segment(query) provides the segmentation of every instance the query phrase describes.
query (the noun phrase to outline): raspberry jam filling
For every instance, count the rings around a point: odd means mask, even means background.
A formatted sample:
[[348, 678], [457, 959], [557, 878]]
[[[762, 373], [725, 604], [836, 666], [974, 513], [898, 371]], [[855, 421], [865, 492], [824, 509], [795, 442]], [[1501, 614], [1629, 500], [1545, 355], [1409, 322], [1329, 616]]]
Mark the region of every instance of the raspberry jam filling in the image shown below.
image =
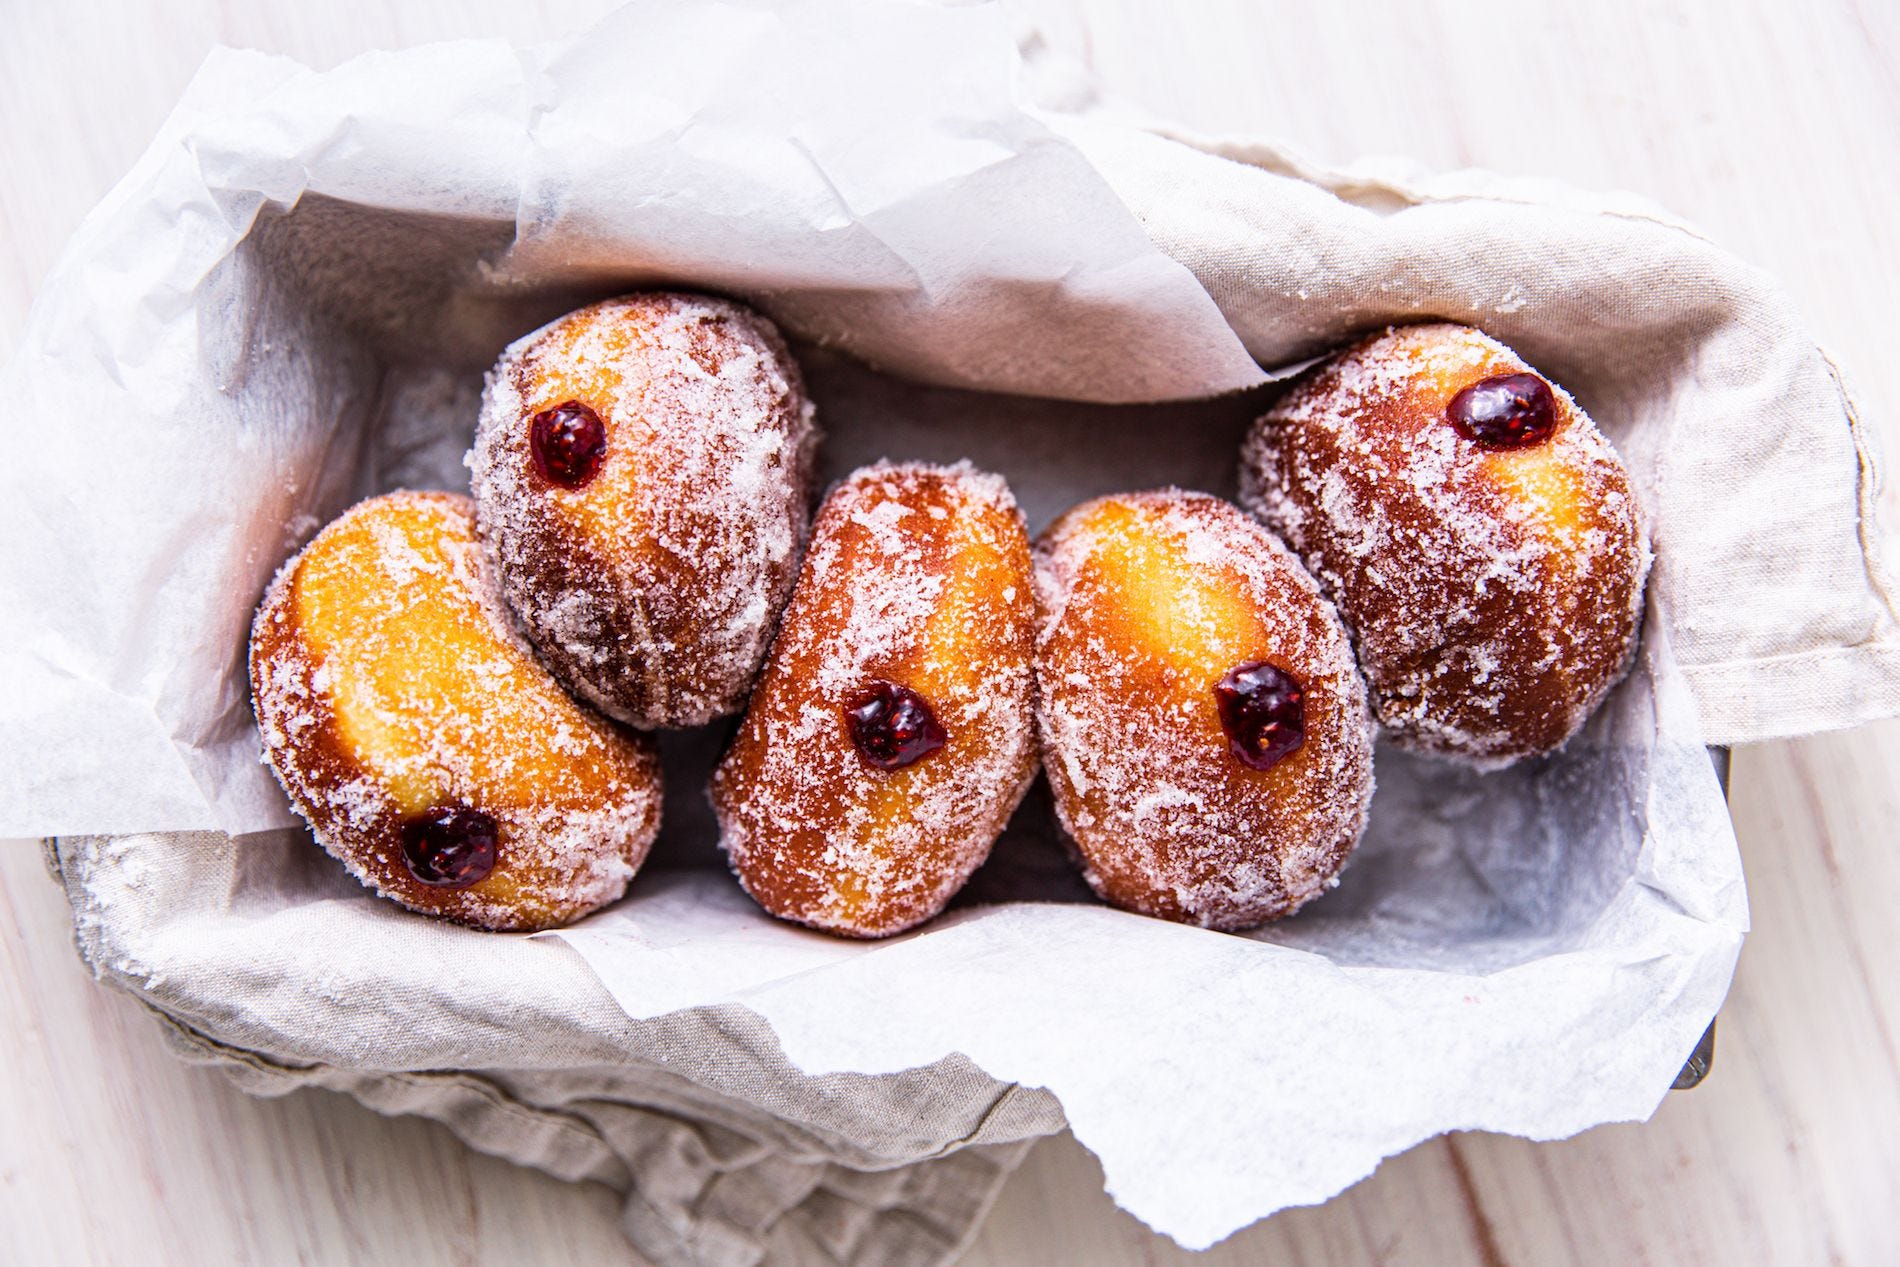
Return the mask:
[[1300, 747], [1304, 738], [1303, 690], [1298, 681], [1279, 667], [1261, 661], [1236, 665], [1214, 688], [1220, 719], [1233, 753], [1244, 765], [1256, 770], [1267, 770]]
[[1487, 449], [1505, 450], [1529, 447], [1543, 442], [1555, 431], [1557, 419], [1554, 395], [1548, 383], [1536, 374], [1518, 373], [1488, 377], [1466, 387], [1455, 395], [1447, 406], [1447, 416], [1459, 433]]
[[592, 481], [598, 473], [607, 445], [606, 426], [595, 410], [580, 401], [570, 400], [536, 414], [531, 421], [530, 446], [535, 465], [544, 478], [564, 488], [578, 489]]
[[924, 696], [904, 686], [880, 679], [871, 681], [845, 703], [845, 715], [850, 735], [863, 763], [880, 770], [895, 770], [911, 765], [944, 746], [948, 736]]
[[454, 806], [437, 806], [407, 820], [402, 826], [403, 856], [410, 872], [421, 883], [437, 888], [462, 889], [478, 883], [492, 871], [498, 858], [498, 826], [494, 818], [482, 812]]

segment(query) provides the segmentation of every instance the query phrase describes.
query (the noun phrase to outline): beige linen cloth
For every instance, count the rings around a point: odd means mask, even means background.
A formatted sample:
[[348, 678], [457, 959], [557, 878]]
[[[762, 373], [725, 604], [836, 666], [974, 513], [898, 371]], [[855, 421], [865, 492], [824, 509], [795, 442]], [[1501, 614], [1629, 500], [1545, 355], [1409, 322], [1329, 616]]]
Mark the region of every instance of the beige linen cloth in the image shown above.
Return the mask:
[[1068, 129], [1163, 249], [1194, 272], [1260, 363], [1280, 366], [1314, 355], [1348, 334], [1391, 321], [1432, 315], [1481, 325], [1588, 402], [1633, 468], [1652, 473], [1642, 492], [1657, 561], [1651, 579], [1673, 616], [1672, 647], [1695, 695], [1705, 740], [1731, 745], [1845, 727], [1900, 713], [1900, 632], [1895, 631], [1896, 593], [1875, 511], [1880, 482], [1876, 449], [1832, 361], [1804, 335], [1787, 299], [1770, 279], [1640, 200], [1473, 172], [1432, 175], [1374, 162], [1348, 172], [1318, 171], [1270, 144], [1150, 135], [1111, 125], [1077, 124]]
[[1062, 1111], [1049, 1094], [1000, 1083], [960, 1057], [896, 1076], [803, 1075], [786, 1062], [768, 1025], [743, 1008], [697, 1009], [638, 1024], [624, 1014], [580, 959], [558, 942], [498, 937], [419, 920], [387, 903], [372, 902], [298, 830], [236, 840], [216, 833], [62, 839], [48, 845], [48, 864], [72, 900], [78, 949], [102, 980], [126, 989], [152, 1009], [177, 1055], [221, 1069], [252, 1094], [281, 1095], [306, 1086], [344, 1092], [379, 1112], [440, 1120], [471, 1146], [565, 1179], [603, 1182], [625, 1193], [624, 1227], [640, 1253], [660, 1264], [782, 1263], [931, 1264], [956, 1255], [1033, 1139], [1062, 1129]]
[[[438, 1119], [474, 1147], [562, 1177], [603, 1182], [626, 1194], [625, 1228], [640, 1251], [659, 1262], [931, 1264], [955, 1255], [1033, 1139], [1062, 1129], [1062, 1108], [1049, 1093], [1001, 1083], [958, 1056], [896, 1076], [804, 1075], [786, 1061], [766, 1024], [741, 1009], [694, 1010], [636, 1023], [623, 1014], [578, 957], [558, 943], [490, 937], [417, 919], [361, 893], [298, 831], [237, 839], [211, 832], [59, 838], [47, 855], [74, 908], [78, 949], [100, 977], [151, 1007], [178, 1052], [266, 1095], [312, 1086], [345, 1092], [379, 1111]], [[1736, 743], [1833, 728], [1900, 713], [1900, 629], [1872, 515], [1877, 477], [1867, 439], [1834, 371], [1769, 281], [1677, 223], [1629, 202], [1479, 176], [1315, 172], [1268, 145], [1174, 139], [1107, 122], [1058, 122], [1164, 251], [1193, 273], [1256, 358], [1270, 367], [1298, 362], [1359, 329], [1422, 314], [1479, 322], [1585, 398], [1652, 481], [1644, 491], [1659, 557], [1655, 574], [1709, 742]]]

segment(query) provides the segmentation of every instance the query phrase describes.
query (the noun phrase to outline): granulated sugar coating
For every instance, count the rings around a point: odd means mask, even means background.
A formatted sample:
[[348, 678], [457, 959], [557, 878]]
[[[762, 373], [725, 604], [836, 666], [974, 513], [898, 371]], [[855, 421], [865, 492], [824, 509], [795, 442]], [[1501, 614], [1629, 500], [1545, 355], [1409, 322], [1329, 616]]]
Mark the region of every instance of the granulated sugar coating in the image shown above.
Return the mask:
[[[279, 571], [254, 620], [249, 651], [254, 706], [268, 762], [319, 842], [366, 884], [408, 907], [487, 929], [538, 929], [564, 923], [621, 896], [658, 831], [660, 767], [649, 740], [621, 731], [563, 694], [520, 637], [505, 611], [475, 534], [472, 503], [452, 494], [401, 492], [362, 502], [328, 526]], [[424, 884], [404, 859], [404, 830], [432, 813], [495, 823], [496, 863], [477, 883], [461, 888]]]
[[[796, 364], [769, 321], [732, 302], [692, 294], [656, 293], [613, 299], [573, 313], [511, 345], [490, 375], [470, 464], [482, 538], [496, 561], [508, 600], [550, 669], [573, 692], [618, 720], [642, 727], [694, 726], [740, 708], [795, 576], [809, 509], [817, 431]], [[532, 437], [536, 416], [572, 421], [605, 426], [605, 452], [588, 454], [583, 478], [562, 486], [537, 467]]]
[[1492, 376], [1532, 372], [1511, 350], [1468, 326], [1433, 324], [1392, 328], [1349, 349], [1312, 372], [1253, 428], [1242, 451], [1242, 500], [1300, 554], [1351, 627], [1381, 725], [1404, 747], [1493, 767], [1559, 747], [1574, 734], [1626, 670], [1633, 651], [1649, 554], [1627, 472], [1604, 436], [1566, 393], [1555, 387], [1555, 431], [1531, 446], [1493, 451], [1459, 433], [1446, 409], [1460, 390]]
[[[896, 933], [936, 914], [983, 861], [1033, 777], [1033, 597], [1027, 536], [1020, 511], [1003, 480], [961, 463], [952, 467], [878, 465], [855, 472], [828, 496], [818, 516], [798, 583], [737, 737], [713, 777], [712, 796], [728, 858], [747, 892], [775, 915], [837, 933], [868, 938]], [[854, 743], [847, 712], [856, 703], [914, 703], [924, 701], [943, 732], [943, 745], [898, 768], [881, 768]], [[877, 681], [902, 689], [867, 691]]]
[[[1036, 659], [1043, 758], [1060, 819], [1080, 850], [1089, 884], [1110, 903], [1147, 914], [1217, 929], [1243, 929], [1293, 912], [1328, 886], [1364, 830], [1372, 791], [1372, 730], [1365, 689], [1337, 614], [1295, 558], [1260, 525], [1220, 498], [1171, 489], [1102, 498], [1075, 508], [1057, 520], [1036, 543], [1035, 578], [1040, 621]], [[1264, 770], [1252, 768], [1233, 752], [1217, 704], [1216, 688], [1236, 666], [1268, 663], [1299, 684], [1304, 734], [1299, 746]]]

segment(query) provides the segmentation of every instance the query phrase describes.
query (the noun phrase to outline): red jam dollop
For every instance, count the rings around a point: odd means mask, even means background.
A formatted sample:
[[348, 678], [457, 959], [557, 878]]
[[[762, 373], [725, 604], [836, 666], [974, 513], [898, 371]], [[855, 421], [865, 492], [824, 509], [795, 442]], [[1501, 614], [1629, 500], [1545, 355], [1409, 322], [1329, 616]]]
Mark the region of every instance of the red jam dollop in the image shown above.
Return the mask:
[[926, 698], [905, 686], [879, 679], [873, 680], [845, 703], [845, 716], [852, 740], [863, 763], [880, 770], [894, 770], [909, 766], [943, 747], [948, 737]]
[[531, 421], [530, 446], [535, 465], [545, 479], [566, 489], [579, 489], [592, 481], [598, 472], [607, 447], [607, 437], [604, 423], [596, 411], [579, 400], [570, 400], [536, 414]]
[[492, 871], [498, 859], [498, 825], [491, 815], [462, 807], [438, 806], [405, 821], [402, 830], [404, 860], [413, 876], [424, 885], [458, 890], [478, 883]]
[[1298, 681], [1282, 669], [1265, 662], [1248, 662], [1235, 667], [1213, 688], [1221, 721], [1234, 756], [1251, 769], [1267, 770], [1299, 748], [1304, 740], [1303, 689]]
[[1536, 374], [1519, 373], [1487, 377], [1459, 391], [1447, 405], [1447, 416], [1458, 432], [1486, 449], [1505, 450], [1529, 447], [1546, 441], [1556, 428], [1557, 416], [1554, 394], [1548, 383]]

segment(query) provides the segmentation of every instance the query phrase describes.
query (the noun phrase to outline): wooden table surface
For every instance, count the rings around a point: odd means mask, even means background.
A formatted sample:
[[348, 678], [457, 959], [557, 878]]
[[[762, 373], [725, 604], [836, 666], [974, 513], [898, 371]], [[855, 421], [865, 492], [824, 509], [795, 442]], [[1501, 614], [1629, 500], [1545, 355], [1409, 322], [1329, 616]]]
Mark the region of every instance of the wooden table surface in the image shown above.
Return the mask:
[[[1093, 0], [1025, 0], [1016, 7], [1113, 89], [1194, 127], [1277, 136], [1330, 163], [1376, 152], [1638, 191], [1697, 222], [1717, 241], [1782, 278], [1825, 344], [1856, 373], [1863, 410], [1900, 453], [1900, 329], [1892, 306], [1900, 265], [1900, 5], [1890, 0], [1679, 0], [1675, 4], [1486, 0], [1227, 0], [1182, 6]], [[1701, 1090], [1671, 1095], [1653, 1120], [1545, 1145], [1474, 1133], [1423, 1143], [1323, 1207], [1289, 1212], [1246, 1229], [1204, 1256], [1209, 1263], [1900, 1263], [1900, 920], [1900, 723], [1736, 752], [1732, 804], [1751, 886], [1754, 924], [1722, 1022], [1715, 1072]], [[313, 1092], [262, 1102], [170, 1059], [138, 1005], [93, 986], [72, 953], [66, 909], [29, 842], [0, 843], [0, 1263], [634, 1262], [606, 1188], [564, 1184], [467, 1151], [439, 1126], [381, 1118], [341, 1097]], [[34, 292], [78, 220], [132, 162], [213, 42], [266, 49], [325, 67], [363, 50], [479, 33], [530, 43], [575, 29], [609, 7], [603, 0], [336, 0], [313, 6], [290, 0], [0, 0], [0, 355], [16, 346]], [[999, 1201], [966, 1263], [1157, 1263], [1191, 1258], [1112, 1206], [1091, 1155], [1065, 1136], [1039, 1145]]]

